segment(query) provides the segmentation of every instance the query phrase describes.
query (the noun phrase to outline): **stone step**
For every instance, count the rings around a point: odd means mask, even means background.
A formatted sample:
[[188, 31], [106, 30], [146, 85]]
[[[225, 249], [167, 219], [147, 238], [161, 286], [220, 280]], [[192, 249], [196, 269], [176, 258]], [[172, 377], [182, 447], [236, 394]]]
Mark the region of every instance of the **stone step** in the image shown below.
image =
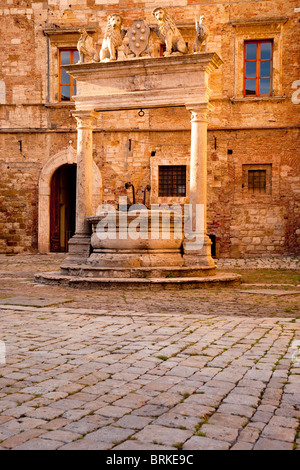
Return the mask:
[[87, 265], [61, 265], [61, 274], [66, 275], [73, 276], [103, 278], [180, 278], [201, 277], [210, 276], [215, 274], [215, 267], [203, 266], [186, 267], [184, 266], [144, 267], [129, 268], [119, 267], [102, 267]]
[[62, 285], [72, 287], [95, 289], [112, 289], [116, 288], [127, 289], [147, 289], [151, 290], [172, 289], [185, 289], [202, 288], [225, 287], [234, 287], [239, 285], [241, 281], [241, 275], [230, 273], [219, 273], [216, 275], [200, 277], [155, 278], [112, 278], [88, 277], [64, 275], [59, 272], [48, 272], [35, 275], [35, 281], [48, 284]]

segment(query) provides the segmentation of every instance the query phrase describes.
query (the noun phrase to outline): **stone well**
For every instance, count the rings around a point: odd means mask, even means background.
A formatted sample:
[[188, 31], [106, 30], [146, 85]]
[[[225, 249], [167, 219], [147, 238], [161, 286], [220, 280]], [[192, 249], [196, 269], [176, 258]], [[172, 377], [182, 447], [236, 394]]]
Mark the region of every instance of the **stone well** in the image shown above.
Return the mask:
[[[40, 281], [103, 288], [119, 286], [125, 287], [192, 287], [222, 285], [232, 285], [240, 282], [240, 277], [233, 274], [216, 273], [214, 260], [211, 256], [211, 243], [206, 231], [207, 185], [207, 116], [211, 106], [209, 102], [211, 91], [208, 86], [208, 80], [211, 72], [221, 66], [222, 61], [216, 53], [197, 53], [155, 58], [146, 57], [127, 60], [98, 63], [87, 63], [65, 66], [65, 70], [75, 78], [77, 83], [77, 91], [74, 116], [77, 122], [77, 184], [76, 207], [76, 233], [69, 242], [68, 255], [59, 273], [44, 273], [35, 277]], [[147, 220], [147, 231], [156, 216], [155, 212], [143, 211], [139, 214], [140, 222], [140, 235], [137, 239], [123, 235], [134, 219], [130, 211], [126, 213], [126, 223], [124, 223], [125, 212], [116, 211], [116, 237], [100, 239], [96, 231], [102, 216], [93, 214], [92, 201], [93, 129], [100, 112], [119, 110], [139, 109], [183, 106], [191, 112], [190, 202], [191, 214], [189, 233], [185, 231], [181, 237], [174, 236], [174, 217], [171, 222], [170, 238], [163, 238], [164, 228], [163, 223], [159, 223], [155, 236], [143, 237], [143, 220]], [[197, 207], [202, 207], [200, 230], [197, 223]], [[191, 246], [192, 240], [197, 241]]]

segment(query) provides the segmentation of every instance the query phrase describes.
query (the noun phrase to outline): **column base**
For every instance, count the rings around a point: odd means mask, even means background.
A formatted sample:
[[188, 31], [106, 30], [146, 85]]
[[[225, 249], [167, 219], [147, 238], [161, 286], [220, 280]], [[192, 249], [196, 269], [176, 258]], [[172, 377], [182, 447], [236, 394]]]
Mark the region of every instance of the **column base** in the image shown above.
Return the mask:
[[91, 251], [91, 235], [86, 233], [82, 234], [76, 234], [69, 240], [68, 245], [68, 253], [66, 258], [64, 264], [68, 265], [75, 264], [82, 264], [86, 263]]
[[212, 243], [209, 237], [206, 234], [203, 241], [201, 242], [191, 239], [185, 239], [183, 242], [183, 254], [184, 264], [187, 266], [204, 266], [215, 267], [215, 263], [211, 255], [211, 247]]

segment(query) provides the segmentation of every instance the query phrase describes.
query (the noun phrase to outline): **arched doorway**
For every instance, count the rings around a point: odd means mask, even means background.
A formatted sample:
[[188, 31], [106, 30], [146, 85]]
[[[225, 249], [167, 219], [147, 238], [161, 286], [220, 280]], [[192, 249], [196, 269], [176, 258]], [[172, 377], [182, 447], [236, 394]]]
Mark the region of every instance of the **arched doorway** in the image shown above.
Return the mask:
[[55, 171], [51, 179], [50, 188], [50, 252], [66, 252], [69, 239], [74, 235], [75, 229], [76, 194], [76, 164], [64, 164]]
[[[60, 168], [65, 165], [69, 166], [77, 163], [77, 153], [70, 143], [67, 147], [51, 157], [42, 168], [39, 180], [39, 198], [38, 221], [38, 249], [39, 253], [47, 253], [51, 251], [50, 242], [50, 206], [51, 184], [52, 178], [55, 172]], [[100, 171], [95, 162], [93, 162], [93, 213], [96, 214], [98, 206], [102, 204], [102, 179]]]

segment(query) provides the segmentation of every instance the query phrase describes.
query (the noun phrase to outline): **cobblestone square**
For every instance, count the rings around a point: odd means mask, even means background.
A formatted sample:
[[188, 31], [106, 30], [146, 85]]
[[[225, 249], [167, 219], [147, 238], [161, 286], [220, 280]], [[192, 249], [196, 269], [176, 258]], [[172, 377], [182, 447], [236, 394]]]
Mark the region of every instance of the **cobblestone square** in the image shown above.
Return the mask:
[[[167, 450], [230, 449], [299, 449], [300, 397], [300, 363], [295, 346], [300, 339], [300, 319], [296, 307], [296, 296], [260, 297], [239, 293], [239, 288], [213, 289], [173, 292], [140, 292], [92, 291], [36, 284], [33, 272], [59, 265], [60, 257], [19, 256], [11, 257], [0, 256], [1, 295], [0, 316], [0, 341], [6, 346], [0, 367], [0, 446], [2, 450], [33, 449]], [[16, 305], [4, 300], [20, 295], [31, 297], [33, 305]], [[51, 306], [35, 306], [34, 298], [62, 299], [61, 303]]]

